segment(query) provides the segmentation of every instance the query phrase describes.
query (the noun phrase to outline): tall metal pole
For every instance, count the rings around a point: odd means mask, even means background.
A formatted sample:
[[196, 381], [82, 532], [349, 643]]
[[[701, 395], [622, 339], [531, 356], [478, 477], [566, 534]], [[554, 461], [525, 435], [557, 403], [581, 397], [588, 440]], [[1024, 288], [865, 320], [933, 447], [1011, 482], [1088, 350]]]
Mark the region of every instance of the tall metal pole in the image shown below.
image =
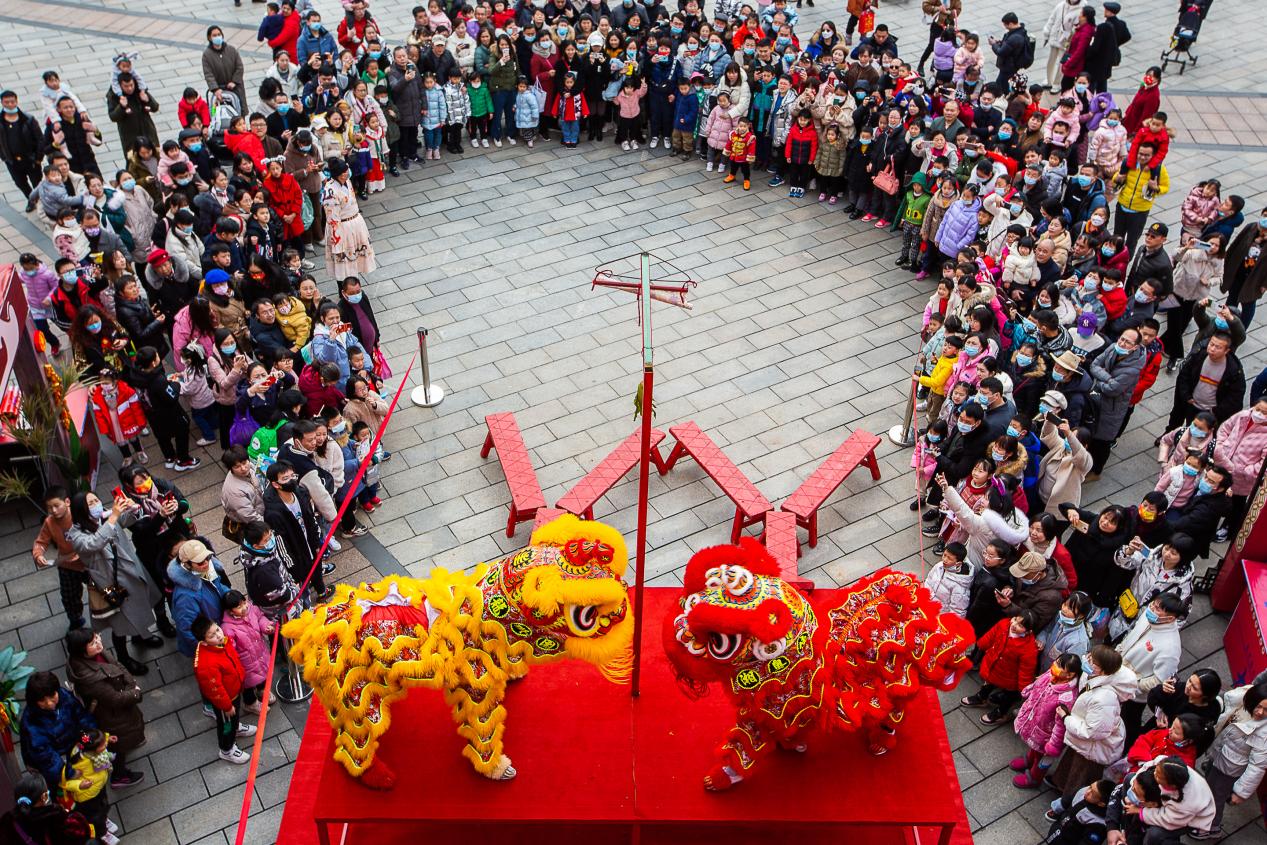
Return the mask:
[[640, 256], [641, 289], [639, 302], [642, 329], [643, 391], [637, 530], [636, 568], [635, 573], [634, 661], [631, 690], [632, 697], [639, 696], [642, 627], [644, 611], [644, 588], [647, 535], [649, 472], [651, 441], [651, 415], [653, 399], [653, 358], [651, 308], [652, 299], [650, 261], [650, 254], [644, 251]]

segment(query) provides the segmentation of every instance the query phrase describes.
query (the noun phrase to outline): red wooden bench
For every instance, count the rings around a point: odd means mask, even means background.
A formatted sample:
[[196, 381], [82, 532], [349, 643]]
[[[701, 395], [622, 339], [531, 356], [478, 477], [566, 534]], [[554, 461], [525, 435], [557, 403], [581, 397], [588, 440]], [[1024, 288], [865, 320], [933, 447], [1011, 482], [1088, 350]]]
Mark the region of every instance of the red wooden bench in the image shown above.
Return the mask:
[[512, 498], [506, 532], [507, 537], [513, 537], [516, 523], [533, 520], [539, 508], [544, 508], [546, 503], [529, 455], [513, 413], [505, 412], [485, 416], [488, 432], [481, 451], [481, 457], [486, 459], [491, 449], [496, 448]]
[[879, 437], [863, 430], [856, 430], [782, 503], [780, 509], [795, 514], [797, 524], [809, 531], [808, 543], [810, 547], [816, 546], [818, 537], [817, 518], [819, 509], [826, 500], [860, 464], [868, 466], [874, 480], [879, 480], [880, 472], [874, 452], [881, 441]]
[[732, 528], [731, 543], [737, 543], [743, 528], [764, 522], [766, 513], [774, 509], [771, 503], [695, 422], [689, 421], [680, 425], [670, 427], [669, 431], [676, 439], [676, 444], [659, 469], [662, 475], [666, 474], [683, 455], [689, 455], [736, 505], [736, 513]]
[[796, 517], [791, 513], [783, 511], [770, 511], [765, 516], [765, 529], [762, 539], [769, 553], [778, 561], [780, 569], [780, 578], [806, 593], [813, 592], [814, 581], [800, 577], [798, 568], [799, 546]]
[[[632, 433], [611, 452], [557, 502], [555, 507], [592, 521], [594, 504], [604, 495], [639, 462], [641, 450], [641, 430]], [[665, 437], [665, 432], [652, 428], [650, 446], [651, 461], [659, 468], [663, 463], [657, 446]]]

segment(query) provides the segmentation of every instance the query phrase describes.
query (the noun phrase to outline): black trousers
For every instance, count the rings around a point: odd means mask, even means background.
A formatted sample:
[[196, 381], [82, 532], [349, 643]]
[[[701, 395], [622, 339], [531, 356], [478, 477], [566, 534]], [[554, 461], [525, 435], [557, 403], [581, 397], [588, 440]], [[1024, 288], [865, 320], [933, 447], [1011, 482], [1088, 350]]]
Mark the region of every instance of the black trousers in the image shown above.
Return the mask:
[[174, 415], [170, 413], [153, 413], [147, 416], [149, 423], [166, 461], [190, 461], [189, 446], [189, 432], [190, 420], [182, 411]]
[[400, 156], [406, 159], [412, 159], [417, 157], [419, 146], [417, 126], [400, 126]]
[[37, 185], [42, 179], [42, 173], [40, 160], [25, 160], [5, 164], [16, 186], [22, 193], [24, 200], [28, 198]]
[[1195, 301], [1179, 299], [1179, 306], [1168, 310], [1166, 329], [1161, 338], [1165, 354], [1175, 361], [1184, 358], [1184, 351], [1183, 336], [1189, 324], [1192, 320], [1195, 307]]
[[213, 708], [216, 721], [216, 731], [218, 747], [221, 752], [228, 751], [235, 745], [236, 738], [241, 716], [242, 699], [240, 694], [232, 703], [234, 711], [233, 715], [229, 717], [228, 713], [217, 708]]

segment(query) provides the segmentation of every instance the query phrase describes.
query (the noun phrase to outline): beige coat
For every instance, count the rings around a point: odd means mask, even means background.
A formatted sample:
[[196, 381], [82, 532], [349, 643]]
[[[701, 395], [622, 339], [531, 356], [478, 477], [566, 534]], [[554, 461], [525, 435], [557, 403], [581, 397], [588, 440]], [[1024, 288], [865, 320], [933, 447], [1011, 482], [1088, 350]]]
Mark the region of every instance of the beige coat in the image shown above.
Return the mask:
[[232, 519], [243, 524], [264, 519], [264, 505], [260, 487], [254, 476], [244, 480], [230, 472], [226, 476], [222, 486], [221, 497], [221, 504], [226, 514]]
[[1049, 450], [1040, 463], [1038, 482], [1040, 495], [1047, 505], [1044, 511], [1063, 518], [1059, 511], [1059, 505], [1064, 502], [1080, 503], [1083, 481], [1091, 469], [1093, 458], [1071, 430], [1069, 440], [1072, 451], [1065, 453], [1058, 429], [1054, 424], [1045, 421], [1040, 436], [1043, 443]]

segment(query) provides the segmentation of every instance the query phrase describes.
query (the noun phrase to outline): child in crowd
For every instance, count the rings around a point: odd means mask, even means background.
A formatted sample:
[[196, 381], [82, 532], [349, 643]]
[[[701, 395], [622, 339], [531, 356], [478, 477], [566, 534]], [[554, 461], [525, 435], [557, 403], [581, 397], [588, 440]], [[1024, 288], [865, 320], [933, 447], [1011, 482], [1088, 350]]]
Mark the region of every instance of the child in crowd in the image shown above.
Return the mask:
[[116, 96], [124, 96], [119, 81], [120, 74], [129, 73], [135, 81], [137, 93], [148, 90], [148, 86], [139, 70], [135, 66], [135, 62], [139, 57], [139, 53], [119, 53], [114, 56], [110, 87]]
[[256, 733], [256, 726], [241, 724], [242, 693], [245, 681], [245, 670], [235, 647], [219, 625], [205, 616], [199, 615], [189, 627], [197, 643], [194, 661], [194, 673], [204, 699], [211, 703], [216, 721], [216, 733], [220, 759], [235, 764], [246, 764], [251, 757], [236, 746], [236, 737], [250, 737]]
[[684, 78], [678, 83], [678, 94], [673, 104], [674, 110], [673, 126], [671, 136], [671, 145], [673, 152], [685, 161], [689, 161], [694, 144], [695, 132], [698, 125], [700, 102], [694, 94], [691, 81]]
[[181, 98], [178, 104], [178, 119], [182, 128], [190, 128], [194, 118], [198, 118], [204, 127], [210, 124], [210, 110], [206, 101], [193, 87], [188, 87], [183, 90]]
[[124, 381], [117, 379], [112, 371], [104, 370], [91, 390], [96, 428], [118, 447], [123, 457], [123, 467], [135, 461], [143, 465], [148, 463], [149, 458], [143, 450], [140, 440], [141, 432], [147, 425], [144, 409], [134, 389]]
[[564, 77], [561, 90], [554, 99], [550, 114], [558, 120], [562, 137], [561, 144], [566, 148], [574, 148], [578, 147], [582, 122], [590, 116], [589, 107], [584, 94], [578, 84], [578, 78], [575, 73], [570, 73]]
[[1087, 161], [1097, 166], [1101, 175], [1117, 174], [1124, 162], [1128, 151], [1127, 139], [1129, 134], [1121, 124], [1122, 116], [1121, 110], [1115, 108], [1110, 110], [1091, 135], [1087, 151]]
[[958, 359], [962, 345], [962, 338], [957, 335], [950, 335], [945, 337], [940, 354], [930, 372], [918, 377], [919, 387], [928, 390], [925, 408], [929, 422], [940, 419], [942, 407], [946, 398], [946, 385]]
[[466, 88], [462, 81], [462, 71], [455, 65], [449, 70], [447, 83], [444, 87], [444, 95], [446, 102], [446, 116], [443, 131], [445, 148], [452, 154], [460, 154], [464, 152], [462, 141], [462, 131], [471, 116], [471, 101]]
[[115, 755], [108, 747], [115, 737], [99, 729], [88, 729], [79, 736], [68, 757], [60, 785], [64, 798], [73, 803], [75, 809], [85, 817], [92, 826], [98, 839], [107, 845], [115, 845], [119, 840], [113, 833], [118, 829], [108, 818], [110, 803], [107, 789]]
[[470, 105], [470, 115], [468, 119], [468, 131], [472, 148], [480, 146], [488, 147], [493, 104], [490, 91], [484, 83], [483, 76], [478, 70], [474, 70], [469, 77], [466, 87], [467, 98]]
[[755, 136], [751, 131], [751, 124], [749, 119], [740, 117], [734, 130], [730, 133], [727, 144], [728, 174], [723, 181], [727, 183], [735, 182], [737, 173], [743, 172], [743, 191], [751, 190], [751, 164], [755, 160], [756, 142]]
[[178, 381], [180, 395], [189, 402], [192, 417], [202, 436], [195, 443], [200, 446], [212, 445], [218, 439], [219, 413], [212, 387], [205, 350], [196, 342], [192, 342], [179, 352], [185, 368], [173, 377]]
[[948, 428], [944, 420], [934, 420], [917, 440], [912, 457], [912, 467], [916, 469], [917, 487], [917, 496], [911, 505], [911, 510], [916, 511], [926, 502], [925, 494], [929, 484], [937, 469], [937, 461], [948, 435]]
[[398, 167], [401, 133], [399, 125], [400, 116], [398, 108], [391, 102], [387, 84], [379, 84], [374, 87], [374, 95], [382, 112], [387, 152], [387, 172], [394, 176], [401, 175]]
[[829, 124], [821, 131], [818, 148], [813, 163], [813, 168], [819, 191], [819, 202], [827, 201], [829, 205], [835, 205], [844, 191], [843, 173], [847, 142], [841, 133], [840, 127], [835, 124]]
[[356, 445], [356, 454], [358, 461], [365, 461], [368, 456], [370, 463], [363, 477], [364, 489], [359, 497], [362, 507], [369, 513], [383, 503], [378, 495], [380, 476], [378, 465], [385, 458], [381, 443], [376, 446], [373, 441], [374, 433], [369, 424], [363, 421], [358, 421], [352, 425], [352, 437]]
[[440, 149], [444, 127], [447, 121], [447, 101], [443, 89], [433, 73], [427, 73], [423, 80], [423, 90], [422, 94], [423, 110], [421, 122], [427, 159], [437, 160], [441, 158]]
[[961, 698], [961, 704], [971, 707], [991, 707], [979, 720], [986, 725], [998, 724], [1006, 719], [1012, 707], [1022, 696], [1022, 691], [1034, 681], [1037, 662], [1038, 647], [1035, 637], [1035, 616], [1028, 608], [1013, 616], [1005, 617], [993, 626], [977, 643], [983, 655], [980, 667], [980, 673], [983, 683], [979, 692]]
[[910, 182], [897, 215], [900, 222], [899, 228], [902, 234], [899, 256], [895, 262], [895, 266], [918, 269], [920, 265], [921, 232], [925, 213], [931, 198], [927, 191], [927, 176], [922, 172], [918, 172], [911, 177]]
[[1115, 786], [1113, 780], [1101, 779], [1088, 786], [1083, 787], [1068, 795], [1062, 795], [1053, 802], [1045, 817], [1053, 823], [1042, 845], [1088, 845], [1105, 842], [1107, 838], [1107, 826], [1106, 817], [1109, 798]]
[[264, 688], [271, 656], [270, 640], [274, 633], [276, 623], [266, 618], [260, 609], [239, 591], [231, 589], [223, 595], [224, 614], [221, 624], [225, 634], [232, 642], [242, 663], [244, 674], [242, 693], [243, 710], [257, 714], [261, 711], [263, 699], [267, 693], [269, 703], [273, 704], [274, 696]]
[[[527, 77], [520, 77], [517, 84], [517, 92], [513, 109], [516, 128], [520, 139], [524, 141], [529, 148], [533, 147], [540, 119], [540, 104], [534, 93], [529, 90], [529, 85]], [[512, 135], [509, 139], [512, 145], [516, 143], [515, 139]]]
[[785, 141], [784, 155], [787, 163], [788, 171], [787, 177], [791, 185], [787, 196], [794, 198], [803, 197], [811, 174], [812, 166], [818, 151], [818, 135], [812, 124], [812, 113], [808, 110], [802, 110], [797, 115]]
[[1085, 654], [1091, 646], [1091, 634], [1088, 623], [1088, 616], [1095, 608], [1089, 596], [1081, 591], [1074, 591], [1066, 597], [1054, 619], [1037, 637], [1040, 649], [1038, 667], [1038, 672], [1046, 672], [1063, 653]]
[[701, 132], [707, 138], [708, 154], [707, 171], [720, 170], [723, 159], [729, 159], [729, 139], [735, 127], [735, 120], [730, 114], [731, 100], [729, 92], [720, 92], [717, 98], [717, 102], [710, 112]]
[[1204, 471], [1208, 464], [1203, 451], [1199, 449], [1189, 449], [1182, 463], [1171, 466], [1164, 466], [1160, 471], [1155, 491], [1163, 493], [1166, 497], [1169, 509], [1178, 510], [1190, 501], [1197, 487], [1198, 479]]
[[961, 542], [946, 543], [940, 559], [929, 571], [923, 582], [935, 600], [941, 603], [942, 610], [965, 618], [969, 602], [974, 569], [971, 563], [967, 561], [967, 549]]
[[1058, 707], [1070, 708], [1078, 691], [1078, 680], [1081, 675], [1081, 660], [1078, 654], [1066, 652], [1061, 654], [1048, 669], [1022, 690], [1023, 701], [1015, 719], [1014, 730], [1029, 749], [1025, 755], [1012, 760], [1009, 767], [1019, 773], [1012, 778], [1014, 786], [1025, 789], [1040, 787], [1045, 768], [1042, 764], [1043, 760], [1057, 757], [1063, 750], [1064, 722], [1056, 713]]

